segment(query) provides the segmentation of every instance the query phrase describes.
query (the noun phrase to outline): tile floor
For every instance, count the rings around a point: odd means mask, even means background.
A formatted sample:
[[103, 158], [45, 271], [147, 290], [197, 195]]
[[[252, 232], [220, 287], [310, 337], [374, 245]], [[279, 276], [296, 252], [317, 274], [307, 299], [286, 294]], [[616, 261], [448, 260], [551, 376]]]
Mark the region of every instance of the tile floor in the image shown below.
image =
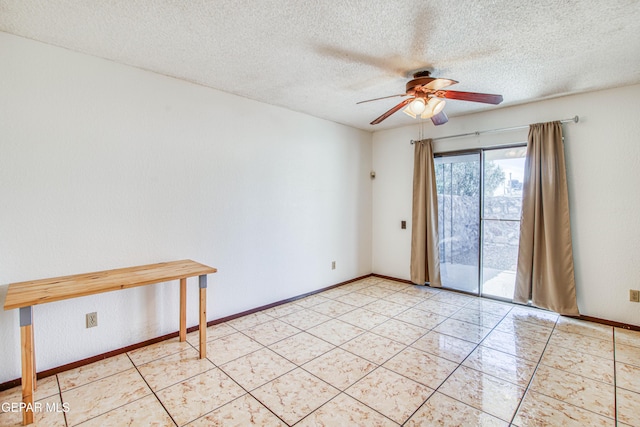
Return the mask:
[[[195, 426], [477, 426], [640, 426], [640, 333], [557, 316], [550, 312], [370, 277], [328, 291], [208, 328], [207, 359], [197, 359], [198, 332], [189, 335], [186, 343], [172, 339], [41, 380], [35, 398], [50, 410], [36, 413], [37, 426], [67, 426], [184, 425]], [[20, 414], [0, 411], [0, 426], [20, 425]], [[0, 392], [0, 402], [20, 402], [19, 388]]]

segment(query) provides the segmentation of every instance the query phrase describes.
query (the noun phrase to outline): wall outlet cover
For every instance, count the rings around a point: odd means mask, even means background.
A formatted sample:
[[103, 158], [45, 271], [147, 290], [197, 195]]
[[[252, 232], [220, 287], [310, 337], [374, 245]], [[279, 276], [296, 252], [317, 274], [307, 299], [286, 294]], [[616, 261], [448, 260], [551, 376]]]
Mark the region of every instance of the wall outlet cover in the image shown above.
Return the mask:
[[92, 312], [94, 313], [90, 313], [86, 314], [86, 328], [98, 327], [97, 326], [97, 312]]
[[629, 292], [630, 294], [630, 298], [628, 299], [632, 302], [640, 302], [640, 290], [630, 290]]

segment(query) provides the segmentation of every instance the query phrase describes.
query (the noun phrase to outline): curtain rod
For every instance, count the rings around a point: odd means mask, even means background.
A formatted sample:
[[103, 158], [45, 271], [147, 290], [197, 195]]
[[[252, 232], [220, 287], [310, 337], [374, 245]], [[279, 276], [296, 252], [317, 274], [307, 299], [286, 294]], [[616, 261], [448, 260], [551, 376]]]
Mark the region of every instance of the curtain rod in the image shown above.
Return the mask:
[[[469, 136], [477, 136], [481, 134], [488, 133], [500, 132], [518, 130], [527, 128], [531, 125], [523, 125], [521, 126], [509, 127], [505, 128], [489, 129], [491, 130], [478, 131], [441, 137], [432, 138], [433, 141], [454, 138]], [[566, 123], [570, 122], [579, 123], [579, 116], [577, 115], [572, 118], [560, 120], [561, 123]], [[410, 140], [410, 144], [414, 145], [413, 144], [419, 141]]]

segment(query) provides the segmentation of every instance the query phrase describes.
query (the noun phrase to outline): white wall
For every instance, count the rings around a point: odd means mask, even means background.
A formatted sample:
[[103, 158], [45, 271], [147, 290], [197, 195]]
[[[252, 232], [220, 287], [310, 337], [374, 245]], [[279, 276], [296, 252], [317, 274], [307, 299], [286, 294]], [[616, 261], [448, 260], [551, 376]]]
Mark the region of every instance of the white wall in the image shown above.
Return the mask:
[[[564, 130], [578, 304], [581, 314], [640, 326], [640, 304], [629, 302], [629, 289], [640, 289], [640, 120], [640, 85], [621, 88], [554, 99], [451, 119], [447, 125], [435, 127], [428, 122], [423, 129], [426, 138], [541, 122], [580, 116], [580, 124], [563, 124]], [[373, 272], [409, 280], [411, 202], [413, 163], [413, 146], [408, 143], [412, 139], [419, 139], [418, 125], [373, 133], [373, 168], [376, 172], [373, 191]], [[526, 141], [527, 130], [438, 141], [434, 144], [437, 152]], [[408, 220], [407, 230], [400, 230], [400, 220]]]
[[[363, 131], [126, 66], [0, 33], [0, 276], [0, 299], [3, 303], [8, 284], [13, 282], [188, 258], [219, 268], [219, 272], [209, 278], [208, 317], [209, 321], [371, 273], [371, 134]], [[33, 307], [38, 370], [48, 369], [178, 330], [178, 291], [176, 282], [64, 301]], [[0, 312], [0, 383], [20, 376], [18, 310]], [[197, 324], [197, 282], [189, 280], [188, 326]], [[99, 327], [84, 329], [85, 313], [98, 311]], [[335, 272], [330, 269], [333, 260], [338, 263]]]

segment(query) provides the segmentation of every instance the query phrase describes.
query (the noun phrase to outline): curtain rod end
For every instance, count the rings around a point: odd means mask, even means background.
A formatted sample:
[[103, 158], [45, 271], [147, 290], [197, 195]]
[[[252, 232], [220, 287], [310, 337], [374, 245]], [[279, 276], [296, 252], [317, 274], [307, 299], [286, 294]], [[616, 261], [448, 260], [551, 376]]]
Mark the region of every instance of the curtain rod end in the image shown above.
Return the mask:
[[576, 123], [580, 122], [579, 121], [579, 117], [577, 114], [575, 117], [574, 115], [573, 121]]

